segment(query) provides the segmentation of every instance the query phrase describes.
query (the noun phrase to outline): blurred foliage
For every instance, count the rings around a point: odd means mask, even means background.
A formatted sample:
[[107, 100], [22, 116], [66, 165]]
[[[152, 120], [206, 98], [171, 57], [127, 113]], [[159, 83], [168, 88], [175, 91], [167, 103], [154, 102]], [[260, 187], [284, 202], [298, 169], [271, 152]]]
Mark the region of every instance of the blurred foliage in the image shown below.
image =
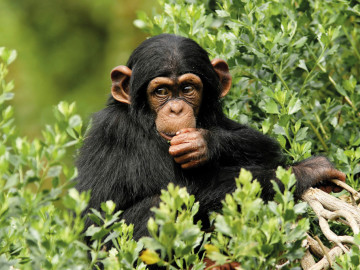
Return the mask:
[[[61, 181], [61, 177], [70, 180], [77, 174], [73, 165], [67, 166], [64, 162], [65, 153], [71, 146], [80, 144], [82, 140], [82, 120], [75, 112], [75, 105], [62, 102], [54, 109], [56, 120], [54, 124], [46, 126], [42, 133], [43, 137], [31, 140], [19, 135], [14, 124], [13, 107], [7, 103], [14, 97], [12, 92], [14, 85], [12, 81], [6, 82], [7, 67], [16, 57], [15, 51], [10, 51], [0, 47], [0, 109], [1, 113], [0, 130], [0, 269], [9, 269], [10, 265], [19, 264], [25, 269], [58, 269], [71, 268], [74, 261], [87, 261], [86, 250], [80, 240], [84, 224], [81, 214], [89, 198], [89, 194], [81, 194], [71, 191], [61, 199], [68, 210], [62, 211], [54, 204], [60, 197], [62, 192], [73, 185], [71, 181]], [[70, 257], [70, 260], [63, 260], [63, 257]]]
[[112, 68], [120, 64], [125, 64], [133, 48], [137, 46], [145, 37], [144, 33], [134, 27], [132, 22], [135, 18], [136, 10], [140, 8], [149, 11], [156, 5], [155, 1], [135, 0], [131, 1], [119, 0], [96, 0], [92, 1], [80, 0], [76, 1], [64, 0], [0, 0], [0, 46], [16, 49], [20, 57], [11, 68], [11, 77], [16, 80], [16, 95], [13, 104], [18, 108], [15, 113], [17, 122], [20, 129], [31, 136], [38, 134], [41, 126], [52, 120], [51, 106], [62, 100], [75, 100], [82, 115], [87, 117], [92, 113], [102, 108], [105, 103], [110, 87], [109, 75]]

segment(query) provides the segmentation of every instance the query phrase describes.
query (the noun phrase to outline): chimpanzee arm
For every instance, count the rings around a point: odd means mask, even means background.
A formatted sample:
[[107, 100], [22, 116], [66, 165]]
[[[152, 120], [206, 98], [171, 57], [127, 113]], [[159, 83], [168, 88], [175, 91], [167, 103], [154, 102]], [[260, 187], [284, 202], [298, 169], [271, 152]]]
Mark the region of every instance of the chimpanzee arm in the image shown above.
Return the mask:
[[[304, 192], [311, 187], [317, 186], [329, 193], [332, 192], [338, 192], [342, 189], [328, 181], [336, 178], [337, 179], [345, 182], [346, 175], [343, 173], [335, 169], [331, 162], [326, 157], [320, 156], [315, 156], [294, 164], [291, 167], [292, 171], [295, 175], [296, 179], [296, 187], [294, 195], [296, 199], [299, 199]], [[276, 177], [276, 170], [268, 169], [258, 166], [244, 167], [253, 173], [253, 179], [257, 179], [260, 183], [262, 187], [262, 198], [265, 200], [271, 200], [275, 194], [272, 184], [269, 180], [274, 180], [282, 191], [283, 189], [283, 184]], [[290, 166], [285, 167], [289, 168]]]
[[279, 166], [286, 166], [286, 159], [281, 150], [280, 146], [277, 141], [247, 126], [242, 125], [225, 118], [222, 124], [222, 127], [216, 127], [209, 129], [207, 140], [210, 160], [215, 160], [226, 166], [239, 166], [243, 167], [248, 166], [259, 166], [265, 169], [275, 169]]
[[319, 186], [327, 192], [332, 192], [330, 191], [338, 192], [342, 189], [332, 184], [329, 180], [336, 179], [340, 180], [345, 182], [346, 176], [343, 172], [336, 170], [333, 165], [326, 157], [320, 156], [315, 156], [300, 162], [292, 165], [292, 170], [296, 177], [297, 181], [297, 185], [295, 193], [295, 196], [299, 198], [302, 194], [305, 191], [309, 188], [315, 186]]
[[[224, 123], [225, 128], [210, 130], [208, 140], [210, 161], [218, 155], [220, 166], [239, 166], [251, 171], [254, 178], [259, 181], [263, 189], [262, 197], [266, 200], [272, 199], [274, 193], [270, 179], [276, 180], [282, 190], [282, 185], [280, 181], [276, 179], [275, 173], [278, 166], [282, 166], [286, 168], [290, 167], [281, 151], [279, 144], [274, 140], [248, 127], [238, 124], [228, 119]], [[345, 174], [335, 169], [333, 165], [324, 157], [313, 157], [300, 162], [296, 163], [291, 166], [297, 180], [295, 195], [298, 199], [308, 188], [318, 185], [325, 186], [327, 192], [340, 190], [336, 188], [327, 180], [338, 179], [345, 182]]]
[[171, 139], [170, 144], [169, 152], [176, 163], [180, 164], [182, 169], [190, 169], [202, 166], [208, 163], [219, 163], [226, 166], [233, 166], [260, 165], [266, 168], [275, 168], [279, 165], [283, 165], [284, 157], [280, 150], [279, 144], [274, 140], [267, 136], [246, 126], [227, 120], [221, 121], [221, 126], [215, 126], [208, 129], [200, 128], [188, 128], [182, 129]]

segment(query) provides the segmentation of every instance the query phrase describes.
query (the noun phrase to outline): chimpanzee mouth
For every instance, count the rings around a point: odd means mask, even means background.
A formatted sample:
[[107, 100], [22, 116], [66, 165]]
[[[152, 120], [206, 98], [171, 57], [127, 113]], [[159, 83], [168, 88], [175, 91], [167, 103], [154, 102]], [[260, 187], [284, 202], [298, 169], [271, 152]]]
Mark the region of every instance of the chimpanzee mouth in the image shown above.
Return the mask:
[[167, 141], [171, 141], [171, 140], [175, 135], [175, 133], [171, 133], [159, 132], [161, 136], [167, 140]]

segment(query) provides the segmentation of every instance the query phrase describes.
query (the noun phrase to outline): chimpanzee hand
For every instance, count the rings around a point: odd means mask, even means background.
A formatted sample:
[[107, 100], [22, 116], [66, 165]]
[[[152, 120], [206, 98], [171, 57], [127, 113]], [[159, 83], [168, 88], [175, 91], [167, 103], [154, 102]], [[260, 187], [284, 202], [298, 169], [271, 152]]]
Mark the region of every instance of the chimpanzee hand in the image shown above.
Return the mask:
[[189, 128], [184, 128], [177, 132], [175, 136], [171, 139], [170, 144], [169, 152], [171, 156], [173, 156], [176, 163], [181, 164], [182, 169], [188, 169], [192, 168], [197, 167], [207, 162], [209, 158], [208, 155], [208, 150], [207, 143], [204, 137], [205, 137], [208, 131], [203, 129]]
[[342, 189], [331, 182], [327, 180], [337, 179], [345, 182], [346, 175], [340, 171], [336, 170], [329, 160], [327, 158], [320, 156], [316, 157], [312, 157], [294, 165], [293, 165], [292, 169], [297, 179], [297, 185], [295, 193], [296, 196], [299, 197], [309, 188], [315, 186], [319, 186], [323, 190], [327, 192], [338, 192]]

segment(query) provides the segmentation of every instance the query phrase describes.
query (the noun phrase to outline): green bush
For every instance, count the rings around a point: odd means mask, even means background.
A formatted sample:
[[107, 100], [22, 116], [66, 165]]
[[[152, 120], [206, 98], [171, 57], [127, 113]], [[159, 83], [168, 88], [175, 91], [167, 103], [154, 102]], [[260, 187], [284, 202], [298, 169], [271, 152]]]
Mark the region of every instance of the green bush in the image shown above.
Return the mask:
[[[111, 200], [101, 205], [104, 215], [94, 209], [90, 215], [96, 226], [91, 226], [83, 235], [84, 219], [80, 213], [85, 209], [90, 193], [80, 194], [74, 189], [72, 179], [77, 175], [74, 166], [65, 164], [66, 151], [82, 143], [82, 122], [79, 116], [75, 114], [75, 105], [62, 102], [54, 109], [56, 121], [53, 125], [46, 126], [42, 139], [29, 140], [18, 135], [12, 123], [13, 108], [6, 103], [13, 98], [13, 82], [6, 83], [7, 64], [14, 60], [17, 53], [1, 48], [0, 84], [2, 89], [0, 100], [0, 109], [2, 116], [0, 124], [1, 137], [0, 168], [0, 269], [8, 269], [12, 267], [23, 269], [90, 269], [101, 262], [105, 269], [146, 269], [146, 264], [156, 264], [172, 269], [204, 269], [203, 258], [204, 254], [220, 263], [240, 261], [245, 269], [258, 268], [269, 268], [287, 258], [292, 266], [303, 254], [300, 244], [308, 228], [308, 219], [303, 219], [296, 223], [298, 215], [304, 212], [306, 208], [303, 204], [295, 204], [290, 190], [295, 180], [288, 170], [279, 169], [278, 176], [284, 183], [286, 191], [282, 194], [277, 187], [276, 203], [264, 204], [260, 197], [260, 184], [252, 181], [251, 173], [243, 171], [237, 180], [237, 189], [232, 195], [228, 195], [224, 203], [223, 215], [213, 214], [215, 233], [203, 233], [200, 222], [195, 225], [193, 220], [199, 206], [192, 195], [188, 194], [186, 190], [169, 184], [168, 190], [162, 193], [159, 208], [153, 209], [155, 216], [148, 221], [148, 226], [151, 237], [146, 237], [137, 242], [132, 239], [133, 226], [118, 220], [121, 212], [113, 213], [115, 206]], [[92, 238], [93, 244], [89, 247], [82, 242], [84, 235]], [[115, 247], [110, 250], [103, 249], [110, 240]]]
[[[279, 167], [277, 175], [285, 185], [285, 192], [281, 194], [275, 184], [276, 195], [273, 202], [266, 204], [260, 199], [261, 187], [248, 172], [242, 171], [237, 181], [237, 190], [225, 198], [222, 214], [212, 213], [212, 219], [215, 229], [213, 233], [201, 232], [201, 224], [192, 222], [199, 206], [187, 191], [171, 185], [162, 193], [160, 207], [153, 209], [155, 217], [149, 220], [148, 226], [151, 237], [142, 238], [137, 242], [132, 239], [133, 227], [118, 219], [121, 212], [114, 213], [114, 203], [110, 201], [102, 204], [103, 215], [95, 210], [89, 216], [96, 223], [83, 234], [84, 219], [80, 214], [87, 204], [89, 193], [79, 194], [72, 186], [76, 171], [73, 165], [66, 162], [66, 157], [77, 149], [83, 140], [83, 128], [81, 118], [75, 114], [75, 105], [62, 102], [54, 108], [55, 122], [45, 127], [42, 138], [31, 140], [18, 134], [13, 124], [13, 107], [7, 103], [13, 98], [13, 82], [6, 82], [7, 67], [16, 57], [16, 52], [0, 48], [0, 246], [0, 269], [90, 269], [102, 263], [105, 269], [146, 269], [148, 264], [158, 264], [170, 269], [204, 269], [203, 257], [207, 256], [219, 263], [238, 261], [243, 269], [275, 269], [276, 265], [282, 265], [282, 269], [298, 269], [299, 259], [304, 254], [300, 244], [310, 226], [313, 233], [318, 234], [320, 229], [306, 215], [307, 209], [304, 203], [295, 204], [292, 193], [295, 179], [289, 172]], [[346, 174], [348, 183], [358, 190], [360, 166], [360, 83], [360, 25], [360, 1], [264, 1], [260, 0], [187, 1], [159, 0], [164, 10], [149, 18], [140, 12], [135, 24], [152, 35], [168, 32], [193, 38], [207, 50], [212, 58], [219, 57], [228, 61], [234, 79], [232, 92], [224, 99], [225, 110], [230, 118], [249, 125], [277, 139], [291, 160], [297, 161], [315, 154], [325, 154]], [[359, 268], [359, 249], [355, 246], [350, 252], [338, 259], [338, 269]], [[93, 244], [89, 247], [83, 244], [84, 235], [93, 239]], [[344, 228], [334, 223], [331, 228], [336, 232]], [[108, 251], [103, 247], [111, 241], [114, 247]], [[360, 238], [354, 237], [357, 245]]]
[[[86, 247], [79, 241], [84, 225], [80, 213], [86, 206], [89, 194], [78, 194], [74, 189], [61, 198], [61, 193], [73, 184], [67, 179], [72, 179], [76, 173], [73, 165], [68, 166], [64, 162], [64, 158], [69, 147], [80, 143], [82, 122], [79, 116], [74, 113], [75, 105], [62, 102], [55, 108], [56, 124], [48, 125], [42, 132], [43, 138], [30, 141], [25, 137], [19, 136], [13, 124], [13, 107], [6, 103], [15, 96], [11, 91], [14, 86], [13, 82], [6, 83], [7, 66], [16, 58], [16, 52], [0, 48], [0, 86], [1, 90], [0, 103], [1, 118], [0, 127], [0, 269], [9, 269], [9, 265], [14, 265], [18, 268], [27, 269], [70, 269], [74, 263], [81, 261], [86, 262]], [[79, 269], [86, 269], [80, 265]], [[59, 207], [61, 205], [66, 208]]]

